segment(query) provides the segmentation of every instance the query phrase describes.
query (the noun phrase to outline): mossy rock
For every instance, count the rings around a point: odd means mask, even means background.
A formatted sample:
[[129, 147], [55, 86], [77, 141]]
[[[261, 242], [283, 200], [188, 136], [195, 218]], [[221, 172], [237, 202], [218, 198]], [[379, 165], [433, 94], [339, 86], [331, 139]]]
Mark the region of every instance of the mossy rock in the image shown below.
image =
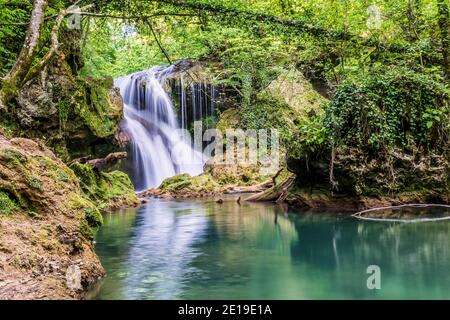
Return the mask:
[[225, 134], [227, 129], [232, 129], [239, 128], [241, 120], [239, 110], [236, 108], [231, 108], [226, 110], [220, 114], [219, 119], [216, 125], [216, 129], [220, 131], [221, 131], [222, 134]]
[[103, 218], [100, 212], [96, 206], [89, 200], [80, 195], [76, 195], [69, 201], [68, 206], [71, 209], [76, 211], [80, 213], [80, 217], [81, 221], [80, 226], [80, 232], [87, 240], [92, 241], [94, 234], [94, 229], [102, 225], [103, 223]]
[[189, 195], [204, 194], [216, 192], [220, 186], [211, 176], [207, 174], [203, 174], [193, 177], [188, 174], [180, 174], [175, 176], [165, 179], [160, 186], [159, 189], [162, 193], [174, 194], [174, 195], [178, 194]]
[[[123, 107], [122, 100], [120, 93], [117, 89], [113, 87], [113, 82], [112, 78], [98, 79], [78, 79], [78, 95], [81, 99], [75, 105], [74, 111], [81, 119], [83, 124], [87, 126], [96, 137], [103, 138], [113, 135], [117, 129], [121, 120]], [[68, 130], [76, 129], [69, 124]]]
[[84, 195], [96, 204], [98, 208], [106, 210], [121, 205], [128, 206], [135, 205], [139, 203], [134, 191], [134, 187], [128, 175], [120, 171], [104, 172], [95, 172], [92, 167], [87, 164], [83, 164], [75, 162], [70, 166], [78, 178]]
[[283, 72], [270, 84], [266, 90], [269, 93], [273, 96], [282, 100], [292, 109], [296, 111], [301, 117], [307, 117], [312, 112], [319, 114], [323, 113], [323, 106], [329, 101], [315, 90], [310, 82], [306, 79], [302, 73], [294, 68], [292, 68]]
[[189, 174], [185, 173], [186, 174], [181, 174], [170, 177], [164, 180], [158, 188], [164, 191], [175, 190], [181, 189], [185, 186], [190, 185], [190, 179], [192, 178]]

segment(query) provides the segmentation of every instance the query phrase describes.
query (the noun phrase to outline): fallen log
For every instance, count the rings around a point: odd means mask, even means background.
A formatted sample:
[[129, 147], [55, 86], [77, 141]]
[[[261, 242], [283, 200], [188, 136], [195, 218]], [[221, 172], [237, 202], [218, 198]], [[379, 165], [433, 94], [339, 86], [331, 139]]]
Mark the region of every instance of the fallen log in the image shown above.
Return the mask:
[[222, 192], [226, 194], [245, 193], [258, 193], [268, 189], [269, 188], [273, 186], [273, 184], [271, 180], [269, 180], [262, 183], [256, 185], [248, 186], [233, 186], [223, 191], [225, 192]]
[[263, 191], [257, 194], [253, 195], [246, 199], [246, 201], [256, 202], [261, 201], [270, 201], [283, 202], [286, 198], [295, 181], [295, 176], [296, 175], [289, 173], [279, 182], [270, 188]]

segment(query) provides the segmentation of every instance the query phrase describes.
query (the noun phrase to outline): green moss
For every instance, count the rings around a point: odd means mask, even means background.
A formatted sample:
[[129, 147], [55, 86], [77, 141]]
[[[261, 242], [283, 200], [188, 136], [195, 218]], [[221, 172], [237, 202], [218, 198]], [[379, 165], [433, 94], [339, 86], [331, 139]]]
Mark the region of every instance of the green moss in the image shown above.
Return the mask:
[[101, 80], [86, 78], [88, 79], [79, 80], [78, 95], [83, 98], [76, 104], [76, 106], [74, 110], [76, 113], [97, 137], [106, 137], [112, 135], [117, 129], [120, 121], [122, 108], [113, 101], [110, 96], [110, 91], [113, 86], [112, 78], [109, 78]]
[[15, 200], [11, 198], [9, 194], [3, 191], [0, 191], [0, 214], [7, 215], [11, 215], [11, 214], [20, 210], [19, 206]]
[[211, 176], [207, 174], [203, 174], [198, 176], [193, 177], [188, 174], [181, 174], [165, 179], [162, 183], [159, 188], [162, 191], [166, 193], [177, 194], [187, 194], [206, 193], [210, 193], [215, 191], [220, 186]]
[[17, 126], [17, 122], [12, 119], [8, 114], [3, 116], [3, 113], [1, 118], [0, 116], [0, 132], [4, 134], [7, 138], [10, 138], [14, 136], [18, 136], [19, 134]]
[[9, 148], [10, 149], [5, 149], [0, 152], [0, 160], [6, 164], [8, 168], [15, 168], [26, 162], [26, 156], [22, 154], [22, 153], [15, 149]]
[[92, 241], [94, 238], [94, 231], [93, 229], [86, 220], [83, 219], [80, 224], [80, 232], [87, 240]]
[[38, 178], [36, 177], [30, 176], [26, 178], [26, 181], [29, 186], [38, 190], [42, 190], [42, 181]]
[[68, 208], [79, 212], [81, 221], [80, 224], [80, 231], [85, 238], [89, 240], [93, 240], [94, 229], [102, 225], [103, 223], [103, 218], [100, 212], [94, 203], [80, 195], [76, 195], [70, 199], [68, 203]]
[[171, 192], [179, 190], [191, 184], [191, 180], [190, 182], [191, 176], [188, 174], [181, 174], [170, 177], [164, 180], [158, 188], [164, 191]]
[[59, 141], [59, 142], [53, 145], [52, 144], [52, 149], [57, 156], [62, 160], [67, 163], [70, 158], [70, 155], [66, 145], [64, 141]]
[[85, 218], [89, 225], [89, 226], [93, 227], [97, 227], [102, 225], [103, 223], [103, 218], [100, 212], [95, 208], [85, 208], [84, 210]]
[[136, 204], [138, 201], [134, 191], [134, 187], [127, 174], [119, 171], [96, 173], [88, 164], [72, 163], [71, 168], [79, 179], [83, 194], [99, 208], [104, 209], [116, 203], [132, 204]]
[[8, 181], [7, 181], [0, 179], [0, 190], [3, 190], [3, 192], [7, 192], [10, 196], [10, 197], [14, 199], [22, 209], [25, 209], [29, 207], [29, 203], [28, 200], [21, 196], [17, 190], [15, 188], [13, 184]]
[[74, 173], [69, 169], [64, 166], [62, 167], [57, 165], [54, 161], [47, 157], [37, 157], [32, 160], [42, 169], [45, 170], [45, 175], [59, 182], [65, 183], [74, 181], [77, 179]]
[[210, 176], [206, 174], [201, 174], [203, 175], [196, 176], [192, 178], [192, 182], [190, 188], [191, 190], [195, 192], [202, 193], [214, 192], [219, 186], [219, 184]]

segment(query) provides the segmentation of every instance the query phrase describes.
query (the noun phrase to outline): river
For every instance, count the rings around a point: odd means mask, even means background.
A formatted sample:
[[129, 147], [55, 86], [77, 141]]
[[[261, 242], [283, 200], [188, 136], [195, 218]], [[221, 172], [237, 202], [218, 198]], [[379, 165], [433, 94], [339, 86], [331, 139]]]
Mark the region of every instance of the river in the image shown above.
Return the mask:
[[[122, 210], [105, 215], [105, 224], [97, 231], [95, 249], [108, 274], [91, 296], [95, 299], [431, 299], [450, 298], [450, 221], [418, 223], [395, 223], [359, 221], [346, 214], [321, 212], [305, 213], [291, 211], [280, 205], [236, 202], [237, 196], [227, 196], [221, 205], [211, 199], [175, 200], [150, 199], [148, 203], [139, 208]], [[381, 289], [367, 289], [367, 268], [371, 265], [379, 266]]]

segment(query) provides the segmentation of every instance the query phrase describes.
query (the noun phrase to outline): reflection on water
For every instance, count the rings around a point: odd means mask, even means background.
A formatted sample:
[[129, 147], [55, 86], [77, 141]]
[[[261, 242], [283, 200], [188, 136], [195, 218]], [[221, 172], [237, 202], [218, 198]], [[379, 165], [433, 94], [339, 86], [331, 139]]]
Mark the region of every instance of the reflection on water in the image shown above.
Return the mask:
[[[237, 204], [233, 196], [225, 198], [224, 204], [218, 204], [211, 200], [193, 200], [173, 201], [153, 199], [142, 208], [124, 210], [105, 216], [105, 224], [98, 232], [96, 238], [96, 250], [108, 274], [97, 294], [96, 299], [381, 299], [419, 299], [450, 298], [450, 221], [409, 224], [359, 221], [343, 215], [321, 213], [307, 214], [292, 214], [279, 205], [246, 203]], [[366, 286], [366, 268], [373, 264], [381, 266], [381, 290], [368, 290]]]

